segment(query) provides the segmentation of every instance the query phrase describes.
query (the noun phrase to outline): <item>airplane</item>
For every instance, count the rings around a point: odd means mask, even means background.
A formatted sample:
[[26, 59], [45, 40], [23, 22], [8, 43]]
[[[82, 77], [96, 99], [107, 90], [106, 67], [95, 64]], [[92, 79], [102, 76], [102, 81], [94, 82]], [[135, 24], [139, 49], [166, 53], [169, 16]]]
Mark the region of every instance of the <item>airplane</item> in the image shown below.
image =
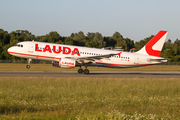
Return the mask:
[[[30, 63], [32, 59], [41, 60], [52, 61], [52, 66], [57, 67], [69, 68], [73, 68], [77, 66], [79, 66], [78, 73], [80, 73], [89, 74], [89, 70], [86, 68], [89, 66], [107, 67], [118, 68], [137, 67], [164, 63], [168, 61], [169, 60], [161, 57], [160, 58], [161, 51], [167, 35], [168, 31], [165, 31], [161, 30], [142, 48], [139, 51], [135, 52], [127, 52], [121, 51], [109, 50], [94, 48], [76, 46], [72, 45], [58, 44], [42, 42], [32, 41], [26, 41], [17, 43], [15, 46], [11, 47], [8, 49], [8, 53], [17, 57], [26, 58], [27, 58], [28, 62], [27, 68], [29, 69], [30, 67]], [[85, 68], [84, 70], [80, 67], [84, 66]]]

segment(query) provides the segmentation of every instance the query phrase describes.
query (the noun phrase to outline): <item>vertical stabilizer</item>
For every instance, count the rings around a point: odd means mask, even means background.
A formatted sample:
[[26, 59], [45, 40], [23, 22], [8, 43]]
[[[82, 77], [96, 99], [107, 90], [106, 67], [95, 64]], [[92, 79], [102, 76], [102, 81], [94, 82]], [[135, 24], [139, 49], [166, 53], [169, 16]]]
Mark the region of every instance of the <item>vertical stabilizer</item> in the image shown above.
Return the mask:
[[160, 32], [156, 34], [144, 47], [137, 52], [136, 53], [148, 55], [152, 56], [156, 56], [159, 57], [164, 43], [167, 35], [168, 31], [158, 31]]

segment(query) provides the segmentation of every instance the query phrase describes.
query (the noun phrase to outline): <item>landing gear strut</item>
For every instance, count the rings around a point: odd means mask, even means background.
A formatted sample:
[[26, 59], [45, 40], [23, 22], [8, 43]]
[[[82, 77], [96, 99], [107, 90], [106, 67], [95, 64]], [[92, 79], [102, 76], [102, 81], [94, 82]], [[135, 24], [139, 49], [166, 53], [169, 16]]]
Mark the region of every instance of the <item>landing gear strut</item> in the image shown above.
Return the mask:
[[85, 67], [87, 68], [83, 70], [81, 67], [81, 65], [79, 69], [78, 68], [78, 73], [82, 74], [84, 71], [84, 74], [89, 74], [89, 70], [88, 70], [86, 65]]
[[26, 67], [28, 70], [30, 67], [30, 65], [31, 59], [28, 59], [28, 65]]

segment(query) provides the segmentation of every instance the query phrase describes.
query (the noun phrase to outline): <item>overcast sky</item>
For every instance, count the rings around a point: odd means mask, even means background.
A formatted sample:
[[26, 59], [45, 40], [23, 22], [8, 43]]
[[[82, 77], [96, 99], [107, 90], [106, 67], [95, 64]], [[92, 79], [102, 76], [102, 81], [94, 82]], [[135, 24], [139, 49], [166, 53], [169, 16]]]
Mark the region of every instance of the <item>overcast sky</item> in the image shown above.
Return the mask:
[[104, 36], [112, 36], [116, 31], [122, 34], [125, 39], [127, 37], [135, 41], [138, 41], [147, 37], [151, 35], [155, 35], [159, 30], [166, 30], [169, 32], [167, 38], [173, 41], [180, 38], [180, 0], [0, 0], [0, 28], [5, 30], [9, 32], [17, 30], [27, 30], [36, 36], [45, 35], [52, 31], [56, 31], [62, 36], [70, 36], [71, 33], [76, 33], [80, 31], [83, 31], [85, 35], [89, 32], [100, 32]]

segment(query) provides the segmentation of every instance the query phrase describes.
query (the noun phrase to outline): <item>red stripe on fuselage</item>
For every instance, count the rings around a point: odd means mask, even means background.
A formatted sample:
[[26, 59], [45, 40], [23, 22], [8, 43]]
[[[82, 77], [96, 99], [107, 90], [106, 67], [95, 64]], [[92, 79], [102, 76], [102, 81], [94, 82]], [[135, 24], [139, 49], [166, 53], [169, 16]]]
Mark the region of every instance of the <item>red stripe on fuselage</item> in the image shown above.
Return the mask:
[[46, 56], [34, 55], [21, 53], [13, 52], [8, 52], [8, 53], [20, 55], [32, 56], [35, 57], [48, 58], [57, 59], [61, 59], [59, 58]]

